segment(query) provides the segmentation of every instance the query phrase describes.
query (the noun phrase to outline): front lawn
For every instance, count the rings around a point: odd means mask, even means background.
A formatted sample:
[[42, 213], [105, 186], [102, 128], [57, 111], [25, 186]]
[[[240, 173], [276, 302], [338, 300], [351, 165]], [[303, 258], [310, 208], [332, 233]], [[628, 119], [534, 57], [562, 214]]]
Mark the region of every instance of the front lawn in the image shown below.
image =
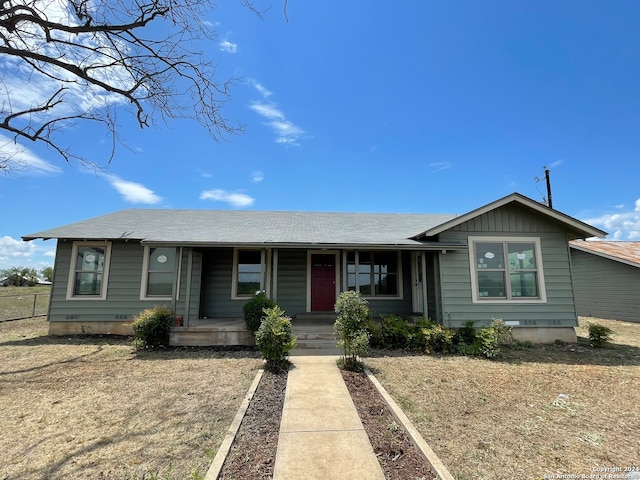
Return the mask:
[[0, 433], [0, 478], [27, 479], [98, 478], [127, 480], [157, 478], [168, 479], [203, 478], [261, 362], [255, 352], [219, 352], [209, 349], [173, 349], [156, 353], [135, 353], [129, 342], [119, 338], [75, 337], [47, 337], [47, 322], [41, 318], [0, 323]]
[[[502, 359], [494, 360], [456, 356], [420, 356], [381, 352], [365, 362], [410, 418], [425, 439], [458, 480], [497, 480], [557, 478], [559, 473], [579, 476], [597, 474], [598, 468], [637, 467], [640, 451], [640, 324], [585, 318], [581, 318], [578, 334], [581, 338], [577, 345], [552, 345], [516, 350], [507, 349]], [[601, 349], [590, 348], [586, 324], [590, 322], [606, 325], [614, 331], [611, 344]]]

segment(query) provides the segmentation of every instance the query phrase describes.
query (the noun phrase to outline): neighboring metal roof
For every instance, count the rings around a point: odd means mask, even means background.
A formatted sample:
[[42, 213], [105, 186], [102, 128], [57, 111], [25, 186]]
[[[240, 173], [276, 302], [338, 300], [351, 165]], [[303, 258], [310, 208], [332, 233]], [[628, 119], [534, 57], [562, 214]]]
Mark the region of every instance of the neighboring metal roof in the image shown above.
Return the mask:
[[513, 193], [479, 208], [462, 215], [454, 217], [450, 220], [443, 223], [427, 229], [415, 237], [417, 239], [436, 235], [490, 211], [501, 207], [510, 203], [517, 203], [540, 213], [564, 225], [572, 234], [574, 238], [605, 237], [607, 233], [561, 212], [553, 209], [529, 198], [517, 193]]
[[280, 211], [128, 209], [24, 236], [24, 240], [43, 238], [100, 240], [105, 239], [123, 239], [138, 240], [148, 243], [198, 244], [266, 244], [289, 245], [301, 244], [338, 245], [408, 245], [418, 246], [426, 244], [411, 238], [420, 232], [452, 219], [455, 215], [439, 214], [388, 214], [354, 213], [288, 212]]
[[592, 254], [640, 268], [640, 242], [622, 241], [570, 241], [570, 247], [584, 252]]

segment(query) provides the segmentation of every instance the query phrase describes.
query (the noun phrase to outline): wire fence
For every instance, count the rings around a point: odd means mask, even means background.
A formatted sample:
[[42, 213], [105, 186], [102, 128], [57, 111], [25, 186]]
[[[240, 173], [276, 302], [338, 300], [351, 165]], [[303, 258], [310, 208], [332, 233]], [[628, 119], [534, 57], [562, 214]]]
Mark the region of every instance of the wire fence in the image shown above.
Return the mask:
[[0, 321], [18, 320], [38, 316], [46, 315], [48, 311], [48, 307], [51, 293], [36, 293], [34, 294], [8, 295], [0, 295]]

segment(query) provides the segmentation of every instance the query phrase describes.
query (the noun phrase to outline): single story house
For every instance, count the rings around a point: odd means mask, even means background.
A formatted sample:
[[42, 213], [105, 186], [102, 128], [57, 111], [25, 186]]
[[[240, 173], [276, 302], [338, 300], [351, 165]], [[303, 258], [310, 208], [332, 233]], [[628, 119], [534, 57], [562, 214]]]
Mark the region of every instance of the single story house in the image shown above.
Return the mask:
[[621, 320], [635, 322], [640, 322], [640, 242], [622, 241], [570, 241], [575, 300], [578, 315]]
[[58, 238], [50, 308], [48, 316], [50, 334], [89, 333], [130, 333], [126, 322], [143, 309], [158, 304], [169, 304], [184, 320], [184, 326], [174, 328], [171, 342], [180, 345], [183, 332], [209, 332], [196, 341], [191, 335], [189, 344], [245, 343], [251, 337], [223, 330], [224, 326], [242, 319], [243, 304], [262, 289], [294, 319], [333, 311], [335, 300], [342, 290], [357, 290], [367, 299], [374, 314], [397, 314], [427, 317], [450, 327], [461, 327], [470, 319], [480, 328], [498, 317], [513, 325], [516, 338], [540, 342], [556, 340], [575, 341], [576, 312], [568, 241], [607, 234], [603, 231], [521, 195], [514, 193], [462, 215], [428, 214], [394, 214], [143, 209], [128, 209], [24, 236], [23, 240]]

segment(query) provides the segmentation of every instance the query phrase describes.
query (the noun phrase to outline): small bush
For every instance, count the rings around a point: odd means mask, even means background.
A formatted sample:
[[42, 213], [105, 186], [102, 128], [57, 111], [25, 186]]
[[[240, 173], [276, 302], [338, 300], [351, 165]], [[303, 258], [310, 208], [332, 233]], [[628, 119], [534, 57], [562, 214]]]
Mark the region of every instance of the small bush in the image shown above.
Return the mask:
[[611, 329], [603, 325], [597, 324], [589, 324], [588, 328], [590, 345], [595, 348], [600, 348], [604, 346], [604, 344], [610, 340], [610, 337], [613, 332]]
[[259, 292], [243, 306], [243, 311], [245, 323], [248, 331], [255, 335], [261, 324], [261, 322], [265, 315], [264, 309], [275, 307], [276, 303], [266, 295], [266, 292]]
[[428, 353], [449, 353], [454, 351], [454, 341], [455, 331], [452, 329], [444, 327], [441, 325], [437, 324], [429, 328], [423, 328], [422, 330], [424, 335], [425, 345], [425, 351]]
[[132, 326], [134, 338], [133, 342], [136, 349], [151, 349], [169, 345], [169, 336], [174, 317], [174, 311], [165, 306], [154, 306], [156, 307], [144, 310], [137, 315], [132, 322]]
[[435, 324], [426, 318], [422, 317], [414, 321], [414, 323], [408, 325], [410, 335], [408, 347], [414, 350], [424, 351], [426, 347], [426, 338], [424, 333], [424, 329], [431, 329]]
[[366, 322], [365, 328], [368, 333], [369, 338], [370, 346], [374, 348], [385, 348], [385, 347], [382, 335], [382, 328], [381, 324], [372, 318]]
[[405, 348], [409, 345], [411, 334], [406, 320], [402, 317], [398, 315], [382, 315], [381, 335], [384, 348], [394, 349]]
[[476, 341], [474, 345], [477, 351], [477, 353], [488, 358], [498, 358], [501, 354], [501, 345], [506, 344], [513, 344], [512, 328], [506, 325], [502, 319], [493, 319], [493, 320], [490, 326], [481, 329], [476, 332]]
[[336, 302], [335, 307], [337, 318], [334, 326], [334, 330], [338, 337], [338, 341], [337, 346], [342, 350], [342, 356], [338, 365], [342, 368], [350, 370], [358, 370], [360, 365], [357, 358], [366, 354], [369, 347], [369, 334], [366, 327], [372, 317], [366, 300], [361, 298], [359, 292], [351, 291], [346, 291], [341, 293]]
[[283, 367], [291, 349], [295, 346], [296, 338], [292, 336], [291, 319], [284, 315], [284, 311], [277, 305], [264, 310], [264, 317], [256, 334], [256, 345], [266, 362], [267, 369], [274, 369]]
[[474, 322], [470, 320], [465, 323], [465, 326], [459, 329], [456, 334], [456, 343], [460, 344], [469, 345], [473, 345], [476, 339], [476, 330], [473, 326]]

